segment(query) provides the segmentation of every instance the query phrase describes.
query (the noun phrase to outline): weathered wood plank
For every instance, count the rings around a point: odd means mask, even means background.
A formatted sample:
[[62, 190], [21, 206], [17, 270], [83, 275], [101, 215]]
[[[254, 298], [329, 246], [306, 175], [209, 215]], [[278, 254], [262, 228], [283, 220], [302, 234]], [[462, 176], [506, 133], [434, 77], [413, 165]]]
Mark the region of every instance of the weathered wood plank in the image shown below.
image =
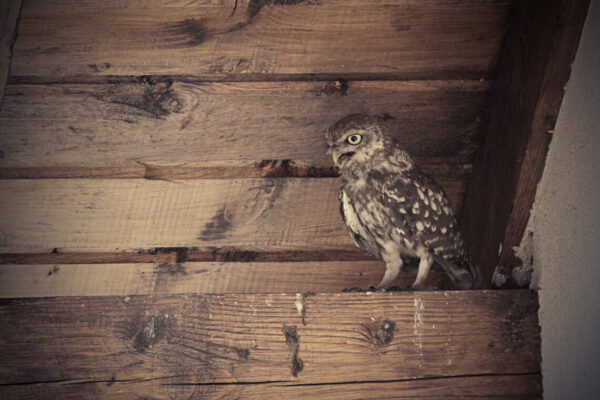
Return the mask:
[[97, 1], [94, 8], [64, 7], [24, 7], [14, 57], [11, 75], [19, 77], [43, 77], [53, 80], [72, 77], [118, 75], [191, 75], [204, 78], [259, 74], [267, 79], [278, 74], [360, 73], [393, 75], [400, 79], [415, 78], [477, 78], [488, 75], [500, 48], [512, 1], [418, 1], [382, 2], [371, 0], [346, 2], [325, 0], [317, 1], [304, 0], [281, 2], [254, 0], [234, 8], [229, 1], [224, 7], [217, 2], [213, 6], [144, 8], [142, 13], [136, 8], [105, 8], [103, 1]]
[[474, 169], [474, 178], [465, 199], [464, 230], [475, 261], [480, 267], [484, 287], [490, 287], [494, 270], [498, 268], [499, 278], [495, 284], [500, 285], [506, 279], [506, 287], [515, 286], [512, 270], [522, 263], [515, 257], [513, 247], [519, 245], [526, 227], [538, 182], [543, 172], [547, 150], [557, 118], [564, 91], [564, 87], [570, 75], [570, 65], [575, 55], [588, 6], [589, 0], [571, 1], [560, 0], [546, 1], [531, 0], [517, 3], [514, 20], [501, 54], [492, 102], [489, 129]]
[[289, 383], [343, 383], [373, 381], [394, 381], [418, 378], [494, 375], [539, 374], [539, 328], [537, 320], [537, 294], [529, 291], [366, 293], [298, 295], [149, 296], [22, 299], [0, 301], [0, 384], [7, 385], [57, 381], [65, 383], [158, 380], [163, 384], [244, 383], [278, 382]]
[[26, 398], [47, 399], [75, 399], [79, 400], [105, 398], [116, 399], [220, 399], [227, 398], [260, 399], [333, 399], [361, 400], [374, 399], [401, 399], [424, 400], [456, 400], [468, 398], [507, 400], [533, 400], [542, 398], [541, 374], [509, 376], [481, 376], [428, 379], [417, 379], [405, 381], [377, 382], [360, 382], [345, 384], [293, 385], [282, 383], [211, 385], [166, 385], [159, 381], [126, 382], [116, 381], [69, 384], [70, 383], [48, 383], [8, 386], [0, 387], [0, 393], [7, 399], [22, 399]]
[[[231, 262], [219, 263], [211, 262], [111, 264], [50, 264], [28, 265], [0, 265], [0, 298], [64, 296], [99, 296], [161, 294], [244, 293], [335, 292], [354, 288], [366, 289], [378, 284], [386, 268], [382, 262], [364, 261], [360, 262]], [[446, 274], [431, 271], [426, 283], [426, 288], [454, 288]], [[394, 285], [404, 289], [414, 282], [415, 273], [401, 273]]]
[[372, 261], [377, 260], [365, 250], [356, 247], [351, 249], [347, 248], [340, 250], [320, 250], [316, 249], [308, 250], [260, 251], [252, 251], [239, 248], [211, 248], [202, 250], [198, 248], [176, 247], [156, 247], [148, 249], [139, 249], [134, 252], [72, 252], [64, 253], [60, 248], [55, 248], [50, 252], [26, 253], [0, 253], [0, 264], [90, 264], [113, 263], [163, 263], [192, 262], [286, 262], [309, 261]]
[[[22, 0], [0, 0], [0, 8], [1, 12], [0, 17], [0, 110], [1, 112], [6, 83], [9, 74], [10, 64], [12, 59], [13, 47], [16, 37], [16, 33]], [[0, 159], [2, 153], [0, 151]]]
[[[339, 214], [339, 179], [308, 178], [288, 179], [271, 178], [266, 179], [159, 181], [138, 179], [104, 180], [77, 179], [65, 180], [0, 180], [0, 253], [51, 252], [55, 247], [65, 252], [100, 252], [133, 251], [158, 247], [197, 247], [202, 250], [225, 247], [256, 251], [311, 250], [341, 250], [355, 247]], [[463, 181], [449, 186], [440, 181], [454, 205], [460, 210], [460, 199], [463, 192]]]
[[487, 103], [489, 83], [468, 81], [366, 82], [336, 82], [173, 83], [144, 80], [135, 84], [93, 85], [9, 85], [4, 109], [0, 116], [0, 149], [4, 155], [0, 160], [0, 177], [9, 178], [113, 177], [161, 179], [219, 178], [277, 176], [336, 176], [327, 152], [323, 134], [331, 124], [344, 115], [359, 112], [382, 116], [397, 139], [424, 171], [433, 175], [463, 178], [469, 173], [478, 137], [480, 115]]

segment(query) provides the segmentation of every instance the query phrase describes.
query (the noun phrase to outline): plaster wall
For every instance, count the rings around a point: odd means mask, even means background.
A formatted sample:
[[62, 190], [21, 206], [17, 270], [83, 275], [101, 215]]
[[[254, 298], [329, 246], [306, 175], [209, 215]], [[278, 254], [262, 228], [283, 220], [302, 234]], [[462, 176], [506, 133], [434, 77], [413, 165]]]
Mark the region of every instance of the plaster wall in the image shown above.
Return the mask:
[[534, 285], [539, 282], [540, 308], [540, 322], [542, 330], [542, 373], [545, 399], [600, 399], [600, 141], [600, 0], [592, 0], [557, 122], [550, 147], [543, 176], [539, 184], [528, 228], [533, 234], [534, 269], [539, 276], [533, 280]]

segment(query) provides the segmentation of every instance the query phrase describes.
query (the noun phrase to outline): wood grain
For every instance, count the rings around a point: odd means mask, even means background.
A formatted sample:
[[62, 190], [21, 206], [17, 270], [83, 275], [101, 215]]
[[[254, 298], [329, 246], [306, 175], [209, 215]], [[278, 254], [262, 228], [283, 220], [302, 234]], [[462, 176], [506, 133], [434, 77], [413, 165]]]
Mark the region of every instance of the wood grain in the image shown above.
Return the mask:
[[570, 64], [574, 58], [589, 4], [589, 0], [571, 1], [554, 0], [550, 2], [532, 0], [518, 3], [512, 27], [509, 31], [501, 56], [494, 88], [489, 127], [485, 142], [475, 164], [473, 180], [465, 199], [464, 229], [474, 259], [482, 272], [482, 287], [490, 287], [495, 269], [506, 278], [506, 287], [515, 287], [512, 270], [522, 263], [515, 257], [513, 247], [519, 245], [526, 227], [538, 183], [543, 171], [546, 155], [561, 104], [565, 86], [570, 74]]
[[343, 384], [295, 385], [281, 383], [206, 385], [166, 385], [159, 381], [124, 382], [116, 380], [74, 384], [62, 383], [44, 383], [1, 387], [0, 392], [8, 399], [34, 398], [39, 399], [96, 399], [100, 398], [121, 399], [143, 398], [148, 399], [221, 399], [225, 398], [262, 399], [302, 398], [317, 399], [346, 399], [350, 400], [387, 399], [437, 400], [441, 398], [448, 400], [457, 400], [472, 397], [489, 400], [530, 400], [542, 398], [541, 375], [537, 374], [526, 375], [482, 376], [426, 379], [419, 379], [404, 381], [374, 382], [360, 382]]
[[340, 74], [344, 73], [383, 74], [401, 79], [428, 78], [479, 78], [488, 75], [500, 48], [512, 1], [418, 1], [382, 2], [375, 0], [345, 2], [324, 0], [318, 1], [302, 0], [283, 2], [253, 0], [234, 8], [232, 2], [201, 2], [200, 6], [144, 8], [142, 13], [135, 7], [106, 8], [104, 1], [86, 2], [86, 9], [55, 1], [47, 5], [37, 2], [38, 7], [24, 7], [21, 20], [20, 36], [15, 46], [12, 75], [21, 78], [65, 79], [95, 76], [152, 75], [190, 75], [207, 79], [258, 74], [269, 80], [278, 74], [301, 75], [325, 73]]
[[[100, 296], [158, 294], [247, 293], [339, 292], [354, 288], [365, 290], [379, 283], [385, 271], [384, 263], [373, 261], [357, 262], [225, 262], [221, 263], [211, 262], [108, 264], [51, 264], [29, 265], [0, 265], [0, 298], [67, 296]], [[426, 284], [426, 288], [454, 288], [446, 274], [431, 271]], [[394, 285], [405, 289], [414, 282], [416, 273], [401, 273]]]
[[52, 298], [0, 300], [0, 355], [3, 361], [0, 367], [0, 391], [10, 386], [54, 382], [68, 385], [74, 383], [119, 382], [153, 381], [165, 385], [192, 385], [238, 383], [325, 384], [375, 381], [380, 382], [425, 378], [494, 375], [538, 374], [540, 360], [537, 293], [526, 291], [460, 291], [452, 292], [373, 293], [264, 295], [204, 295]]
[[[23, 253], [50, 252], [56, 248], [64, 252], [109, 252], [132, 251], [157, 247], [196, 247], [202, 250], [227, 247], [253, 251], [318, 250], [342, 250], [355, 247], [339, 214], [339, 180], [331, 178], [309, 178], [287, 179], [271, 178], [265, 179], [161, 181], [134, 179], [107, 180], [95, 179], [0, 180], [0, 249], [0, 253]], [[441, 182], [453, 204], [458, 210], [464, 187], [462, 182], [448, 186]]]
[[0, 17], [0, 112], [2, 108], [3, 98], [13, 53], [13, 47], [17, 34], [17, 26], [21, 8], [22, 0], [0, 0], [0, 8], [1, 12]]
[[465, 81], [373, 82], [360, 81], [344, 82], [343, 94], [334, 82], [208, 83], [156, 82], [148, 79], [136, 83], [95, 85], [9, 85], [0, 124], [0, 149], [4, 155], [0, 160], [0, 178], [73, 178], [102, 177], [165, 179], [265, 177], [272, 176], [337, 176], [327, 152], [323, 133], [333, 122], [345, 115], [359, 112], [381, 116], [398, 141], [414, 158], [423, 171], [437, 177], [449, 176], [464, 179], [470, 172], [480, 126], [480, 115], [487, 104], [489, 83]]

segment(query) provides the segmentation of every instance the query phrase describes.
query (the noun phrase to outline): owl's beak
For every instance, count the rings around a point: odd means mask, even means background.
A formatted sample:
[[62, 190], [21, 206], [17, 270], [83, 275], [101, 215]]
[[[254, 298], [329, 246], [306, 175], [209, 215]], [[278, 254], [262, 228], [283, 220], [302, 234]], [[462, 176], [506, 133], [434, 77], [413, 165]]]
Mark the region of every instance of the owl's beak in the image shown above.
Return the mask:
[[344, 152], [344, 153], [333, 150], [335, 151], [332, 152], [332, 156], [334, 164], [338, 167], [342, 167], [345, 162], [352, 157], [355, 153], [353, 152]]
[[334, 149], [331, 153], [333, 161], [335, 166], [339, 167], [339, 158], [341, 155], [341, 153], [335, 150]]

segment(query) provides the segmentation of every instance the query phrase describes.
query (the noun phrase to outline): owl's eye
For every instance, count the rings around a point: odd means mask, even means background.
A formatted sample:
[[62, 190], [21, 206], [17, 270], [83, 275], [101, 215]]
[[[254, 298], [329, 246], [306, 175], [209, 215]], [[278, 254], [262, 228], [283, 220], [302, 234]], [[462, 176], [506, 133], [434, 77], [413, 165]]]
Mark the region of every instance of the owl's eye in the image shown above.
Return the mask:
[[362, 137], [361, 135], [353, 134], [355, 135], [351, 135], [347, 138], [347, 142], [352, 145], [356, 145], [360, 143], [362, 141]]

